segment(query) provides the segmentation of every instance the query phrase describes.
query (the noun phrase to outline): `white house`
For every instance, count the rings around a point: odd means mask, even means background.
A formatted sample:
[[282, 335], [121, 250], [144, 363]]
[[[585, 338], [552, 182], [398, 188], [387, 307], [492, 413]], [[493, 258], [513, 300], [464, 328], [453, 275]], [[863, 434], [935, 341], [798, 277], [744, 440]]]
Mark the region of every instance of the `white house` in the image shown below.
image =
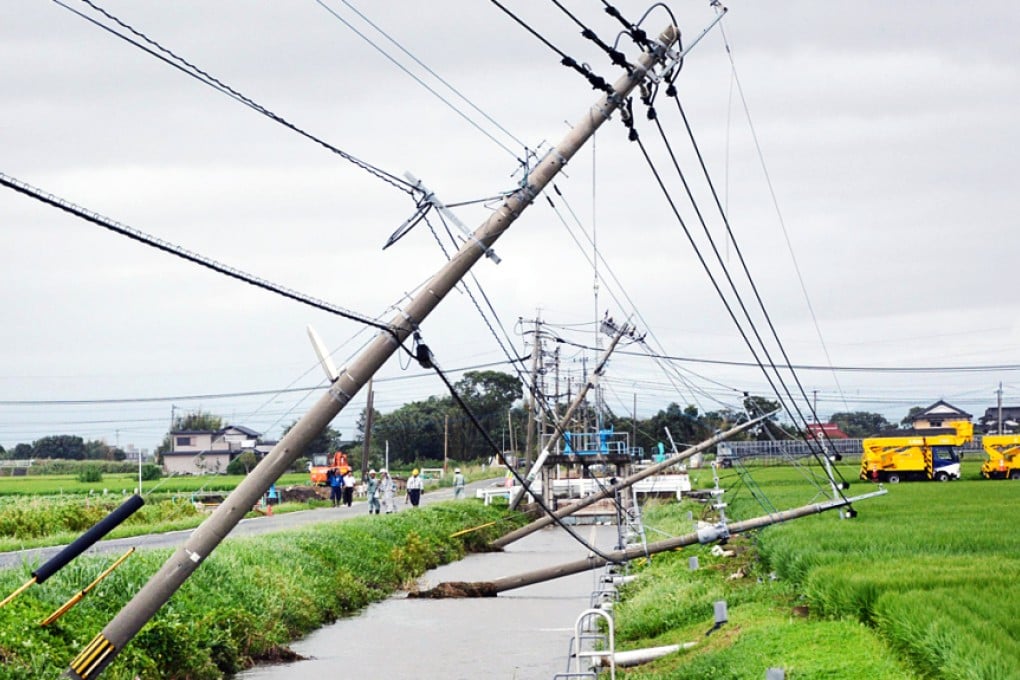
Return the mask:
[[198, 430], [174, 431], [170, 433], [171, 439], [171, 451], [164, 454], [163, 467], [166, 474], [224, 474], [228, 465], [233, 459], [245, 451], [257, 449], [260, 433], [241, 426], [228, 426], [216, 431]]

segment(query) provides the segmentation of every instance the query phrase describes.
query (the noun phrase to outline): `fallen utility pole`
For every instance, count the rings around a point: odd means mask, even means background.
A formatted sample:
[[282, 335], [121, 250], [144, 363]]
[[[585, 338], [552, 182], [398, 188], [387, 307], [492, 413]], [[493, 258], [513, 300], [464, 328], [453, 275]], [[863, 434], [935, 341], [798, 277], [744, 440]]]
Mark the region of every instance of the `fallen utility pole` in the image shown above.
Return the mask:
[[513, 576], [485, 582], [449, 582], [441, 583], [431, 590], [410, 594], [413, 598], [493, 597], [502, 592], [602, 567], [610, 562], [619, 563], [653, 554], [696, 544], [703, 544], [725, 539], [732, 535], [749, 531], [842, 507], [861, 500], [885, 494], [885, 489], [852, 498], [834, 500], [799, 507], [729, 524], [716, 524], [685, 535], [644, 545], [635, 545], [623, 550], [607, 553], [604, 557], [594, 556]]
[[545, 515], [527, 525], [509, 533], [490, 543], [491, 548], [500, 549], [551, 524], [556, 520], [571, 515], [601, 500], [615, 496], [616, 492], [679, 463], [747, 429], [774, 414], [770, 413], [740, 424], [665, 460], [604, 488], [602, 490], [561, 508], [553, 513]]
[[589, 391], [594, 385], [596, 379], [602, 372], [610, 356], [627, 329], [625, 324], [617, 333], [599, 361], [585, 384], [580, 390], [563, 415], [555, 424], [553, 434], [537, 458], [526, 476], [524, 485], [514, 488], [509, 504], [510, 510], [515, 510], [524, 496], [526, 488], [536, 479], [552, 449], [563, 435], [567, 425], [576, 410], [583, 401]]
[[678, 38], [678, 29], [671, 25], [659, 36], [657, 44], [639, 58], [638, 63], [612, 85], [613, 92], [600, 98], [571, 129], [557, 147], [550, 151], [525, 178], [521, 187], [507, 197], [474, 234], [391, 321], [389, 329], [378, 334], [362, 352], [332, 383], [326, 394], [297, 422], [264, 459], [186, 541], [72, 662], [64, 676], [84, 680], [96, 678], [223, 540], [256, 502], [302, 453], [306, 447], [353, 398], [364, 385], [419, 327], [421, 323], [533, 201], [593, 134], [648, 76], [650, 71], [666, 59], [668, 51]]

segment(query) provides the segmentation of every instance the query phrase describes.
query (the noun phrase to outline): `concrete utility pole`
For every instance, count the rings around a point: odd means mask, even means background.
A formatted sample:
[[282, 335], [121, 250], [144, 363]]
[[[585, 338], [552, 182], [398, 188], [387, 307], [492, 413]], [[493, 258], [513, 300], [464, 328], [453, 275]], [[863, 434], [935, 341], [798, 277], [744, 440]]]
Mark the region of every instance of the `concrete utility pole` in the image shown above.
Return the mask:
[[540, 325], [541, 327], [540, 312], [534, 321], [534, 335], [532, 345], [531, 365], [530, 386], [531, 384], [524, 456], [527, 465], [531, 465], [536, 419], [536, 410], [538, 402], [537, 395], [539, 390], [537, 381], [538, 375], [538, 367], [542, 352], [540, 340], [541, 334]]
[[366, 414], [364, 429], [363, 451], [361, 469], [361, 477], [363, 480], [368, 478], [370, 447], [371, 445], [371, 433], [373, 424], [374, 416], [373, 412], [374, 408], [374, 393], [371, 378], [368, 383]]
[[384, 363], [393, 355], [472, 267], [535, 199], [595, 132], [620, 106], [633, 89], [645, 80], [652, 68], [664, 61], [667, 52], [678, 39], [678, 28], [671, 26], [662, 32], [654, 48], [641, 56], [633, 68], [613, 84], [613, 93], [601, 97], [580, 119], [555, 149], [551, 150], [526, 177], [527, 183], [505, 198], [503, 202], [431, 279], [392, 320], [388, 331], [381, 331], [357, 358], [345, 368], [311, 410], [298, 421], [265, 458], [186, 541], [72, 662], [64, 676], [84, 680], [94, 680], [222, 541], [273, 483], [290, 467], [311, 440], [315, 438], [351, 400]]
[[[563, 416], [555, 422], [553, 435], [545, 445], [528, 472], [525, 481], [528, 485], [536, 479], [553, 448], [557, 446], [574, 412], [583, 401], [588, 391], [593, 385], [603, 370], [610, 356], [627, 328], [625, 326], [618, 331], [609, 348], [603, 355], [590, 377], [575, 399], [571, 402]], [[509, 509], [515, 510], [524, 496], [524, 486], [515, 487], [509, 502]]]
[[[530, 484], [539, 474], [549, 455], [557, 446], [574, 412], [583, 401], [585, 396], [606, 367], [606, 363], [620, 341], [626, 326], [622, 327], [613, 339], [612, 344], [602, 357], [589, 379], [577, 392], [577, 397], [571, 402], [563, 416], [554, 423], [553, 434], [549, 439], [538, 458], [534, 458], [534, 463], [524, 479], [525, 483]], [[516, 486], [512, 492], [510, 500], [510, 510], [516, 510], [524, 496], [524, 486]]]
[[1002, 403], [1002, 382], [1000, 381], [997, 393], [997, 434], [1003, 434]]
[[852, 503], [885, 494], [887, 490], [883, 489], [852, 498], [832, 500], [772, 513], [742, 521], [709, 526], [681, 536], [643, 545], [638, 545], [606, 554], [606, 558], [594, 556], [513, 576], [482, 582], [453, 582], [441, 583], [431, 590], [418, 593], [411, 596], [423, 598], [472, 597], [492, 597], [502, 592], [602, 567], [610, 561], [624, 562], [650, 555], [691, 545], [712, 543], [737, 534], [847, 506]]
[[555, 518], [561, 519], [606, 498], [614, 497], [618, 490], [626, 488], [648, 477], [652, 476], [709, 448], [759, 423], [772, 414], [767, 414], [740, 424], [694, 446], [690, 447], [660, 463], [655, 464], [616, 483], [559, 509], [550, 515], [545, 515], [527, 525], [511, 532], [490, 543], [490, 548], [501, 549], [513, 542], [520, 539], [553, 523]]

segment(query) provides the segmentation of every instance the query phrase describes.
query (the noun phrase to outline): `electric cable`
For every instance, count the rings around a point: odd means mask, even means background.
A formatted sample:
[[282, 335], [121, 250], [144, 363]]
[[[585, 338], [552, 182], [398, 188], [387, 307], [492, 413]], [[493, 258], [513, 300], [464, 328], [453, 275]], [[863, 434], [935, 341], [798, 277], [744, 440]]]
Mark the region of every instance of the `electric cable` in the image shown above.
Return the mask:
[[381, 169], [348, 153], [298, 126], [261, 105], [157, 42], [96, 4], [91, 0], [80, 0], [85, 4], [152, 46], [157, 52], [59, 0], [53, 0], [54, 3], [73, 13], [98, 27], [140, 49], [195, 79], [232, 98], [257, 112], [312, 141], [388, 184], [406, 193], [413, 195], [415, 191], [412, 185], [403, 179]]
[[550, 0], [558, 8], [581, 29], [581, 35], [595, 44], [607, 54], [614, 65], [622, 67], [631, 75], [634, 69], [633, 65], [628, 62], [624, 54], [618, 50], [604, 42], [597, 34], [581, 21], [558, 0]]
[[[530, 493], [530, 486], [525, 478], [511, 465], [505, 459], [502, 452], [468, 406], [462, 399], [454, 386], [448, 379], [436, 361], [431, 351], [424, 345], [420, 345], [415, 354], [420, 360], [424, 354], [425, 360], [423, 367], [432, 368], [446, 386], [454, 400], [468, 417], [476, 429], [483, 437], [490, 448], [515, 479], [522, 487], [524, 493]], [[600, 551], [581, 537], [549, 508], [539, 494], [534, 496], [536, 503], [552, 520], [588, 551], [611, 563], [621, 563]], [[425, 352], [421, 351], [421, 347], [425, 347]]]
[[561, 64], [574, 70], [587, 79], [592, 88], [613, 96], [614, 91], [607, 81], [593, 73], [586, 65], [580, 64], [575, 60], [557, 47], [507, 8], [497, 0], [489, 0], [517, 23], [551, 50], [561, 57]]
[[[321, 0], [314, 0], [317, 4], [342, 23], [406, 74], [445, 104], [465, 121], [495, 144], [515, 158], [523, 165], [525, 161], [515, 152], [473, 120], [437, 91], [413, 73], [383, 49], [370, 38]], [[340, 0], [374, 29], [380, 33], [426, 70], [468, 103], [502, 131], [513, 139], [525, 149], [524, 144], [507, 131], [424, 64], [346, 0]]]
[[108, 230], [174, 256], [262, 289], [329, 313], [376, 328], [388, 333], [395, 334], [392, 328], [365, 315], [357, 313], [271, 282], [163, 240], [89, 210], [0, 172], [0, 183], [18, 192]]
[[[823, 336], [795, 254], [792, 245], [771, 179], [757, 134], [750, 116], [749, 107], [740, 82], [732, 52], [724, 26], [720, 27], [727, 56], [730, 62], [732, 76], [744, 109], [745, 114], [758, 157], [781, 229], [803, 294], [818, 337], [827, 361], [833, 363]], [[844, 393], [834, 372], [833, 377], [841, 394]], [[844, 406], [849, 409], [844, 397]], [[676, 99], [678, 106], [680, 99]], [[728, 221], [726, 225], [729, 232]]]
[[[649, 109], [649, 117], [653, 122], [666, 149], [714, 255], [742, 313], [776, 378], [796, 414], [806, 426], [808, 422], [777, 366], [734, 281], [709, 229], [688, 182], [685, 174], [682, 170], [660, 120]], [[745, 261], [741, 255], [740, 259], [744, 266], [744, 271], [752, 288], [755, 292], [760, 308], [788, 365], [790, 360], [767, 311]], [[807, 395], [795, 371], [790, 371], [800, 391], [802, 398], [807, 402]], [[693, 144], [693, 133], [688, 125], [688, 132]], [[729, 233], [736, 249], [736, 242], [731, 231]], [[812, 407], [811, 411], [816, 422], [817, 418]]]
[[[704, 257], [693, 238], [662, 178], [642, 141], [639, 137], [636, 141], [647, 164], [682, 229], [695, 252], [698, 259], [709, 278], [712, 285], [728, 313], [755, 359], [758, 363], [766, 379], [776, 395], [780, 396], [779, 391], [768, 372], [765, 368], [745, 331], [736, 316], [731, 305], [724, 294]], [[819, 458], [816, 452], [814, 457]]]

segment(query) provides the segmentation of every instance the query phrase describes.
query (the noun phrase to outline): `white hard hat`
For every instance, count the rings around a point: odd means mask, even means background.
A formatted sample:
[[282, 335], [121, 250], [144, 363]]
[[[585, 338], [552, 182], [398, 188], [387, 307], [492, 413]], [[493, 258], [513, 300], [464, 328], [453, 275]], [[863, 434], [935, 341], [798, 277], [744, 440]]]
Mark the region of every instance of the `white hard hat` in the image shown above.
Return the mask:
[[376, 474], [376, 470], [372, 469], [369, 472], [370, 475], [372, 475]]
[[460, 468], [455, 468], [454, 472], [456, 473], [460, 473], [461, 472]]

